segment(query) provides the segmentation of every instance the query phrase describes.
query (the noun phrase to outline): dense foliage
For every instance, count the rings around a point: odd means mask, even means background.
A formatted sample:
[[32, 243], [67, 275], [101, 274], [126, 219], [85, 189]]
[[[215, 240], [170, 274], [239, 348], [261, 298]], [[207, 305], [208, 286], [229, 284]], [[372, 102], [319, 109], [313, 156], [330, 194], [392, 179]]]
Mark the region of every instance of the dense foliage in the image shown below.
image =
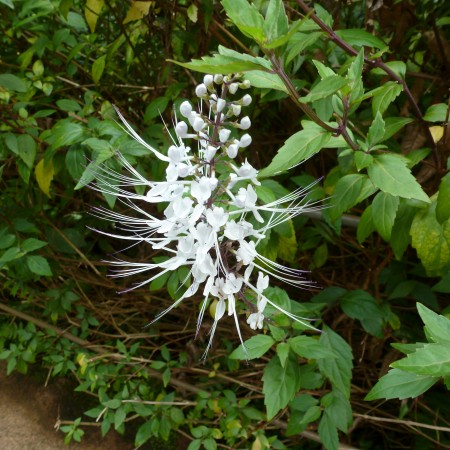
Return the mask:
[[[221, 0], [124, 1], [110, 0], [0, 0], [0, 175], [0, 359], [5, 360], [8, 374], [15, 370], [26, 373], [31, 365], [43, 367], [53, 376], [72, 377], [91, 404], [81, 417], [62, 421], [67, 442], [83, 437], [83, 424], [96, 422], [104, 434], [111, 429], [132, 434], [136, 447], [167, 441], [166, 448], [292, 449], [299, 448], [449, 448], [450, 326], [450, 212], [449, 135], [450, 9], [443, 1], [320, 1], [313, 5], [300, 0]], [[123, 243], [93, 231], [97, 229], [113, 233], [114, 225], [89, 214], [90, 208], [102, 205], [126, 213], [128, 204], [86, 187], [98, 177], [98, 167], [121, 171], [117, 151], [146, 179], [163, 180], [164, 165], [118, 126], [114, 104], [147, 142], [164, 153], [170, 145], [174, 114], [206, 74], [242, 73], [251, 83], [253, 100], [246, 113], [251, 117], [253, 143], [238, 156], [259, 169], [258, 198], [265, 204], [319, 180], [306, 199], [323, 205], [322, 212], [310, 211], [272, 229], [260, 244], [264, 257], [304, 271], [311, 285], [303, 290], [274, 281], [264, 292], [271, 301], [292, 314], [313, 318], [321, 333], [315, 332], [272, 309], [259, 335], [246, 325], [245, 308], [238, 308], [247, 355], [240, 344], [232, 317], [219, 321], [213, 346], [206, 361], [201, 363], [213, 317], [207, 316], [195, 340], [199, 298], [187, 299], [158, 321], [144, 327], [182, 295], [181, 285], [190, 285], [189, 271], [179, 268], [135, 290], [117, 294], [145, 278], [119, 280], [108, 276], [108, 260], [119, 252], [128, 261], [161, 263], [163, 256], [144, 245], [123, 249]]]

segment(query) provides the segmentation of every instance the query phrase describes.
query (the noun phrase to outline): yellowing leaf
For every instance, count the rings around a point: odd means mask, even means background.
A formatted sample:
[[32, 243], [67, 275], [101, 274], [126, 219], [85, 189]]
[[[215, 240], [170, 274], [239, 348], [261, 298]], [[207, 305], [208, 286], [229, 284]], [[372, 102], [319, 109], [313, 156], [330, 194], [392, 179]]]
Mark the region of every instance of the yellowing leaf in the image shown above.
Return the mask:
[[435, 143], [439, 142], [442, 138], [444, 134], [444, 127], [442, 126], [433, 126], [429, 128], [429, 130]]
[[134, 1], [129, 9], [125, 18], [122, 24], [126, 24], [133, 21], [142, 19], [144, 17], [148, 14], [150, 8], [154, 2], [152, 1]]
[[53, 162], [50, 160], [49, 162], [45, 163], [43, 158], [35, 167], [35, 173], [36, 179], [41, 190], [49, 197], [51, 196], [49, 191], [50, 185], [54, 175], [54, 169]]
[[95, 31], [96, 25], [98, 19], [104, 4], [104, 0], [87, 0], [85, 8], [85, 17], [91, 32], [92, 33]]
[[192, 4], [188, 7], [187, 12], [188, 18], [194, 23], [196, 23], [198, 19], [198, 9], [196, 5], [194, 4]]

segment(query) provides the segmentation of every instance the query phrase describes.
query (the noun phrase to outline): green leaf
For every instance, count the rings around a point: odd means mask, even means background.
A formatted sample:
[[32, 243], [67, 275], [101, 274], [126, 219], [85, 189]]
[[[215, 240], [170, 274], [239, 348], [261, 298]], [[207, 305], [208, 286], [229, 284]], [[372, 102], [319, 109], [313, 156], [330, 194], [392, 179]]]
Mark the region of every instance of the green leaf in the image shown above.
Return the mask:
[[331, 207], [330, 214], [331, 219], [335, 220], [341, 216], [343, 212], [347, 211], [358, 203], [366, 198], [373, 193], [375, 189], [368, 177], [364, 174], [349, 174], [339, 179], [336, 185], [332, 196], [330, 200]]
[[373, 96], [372, 107], [374, 117], [378, 113], [383, 114], [388, 107], [403, 90], [402, 86], [396, 82], [392, 81], [388, 81], [381, 87], [376, 89]]
[[277, 354], [280, 360], [282, 367], [285, 367], [285, 364], [290, 352], [290, 347], [289, 343], [281, 342], [277, 344], [276, 350]]
[[440, 104], [435, 104], [430, 106], [427, 110], [423, 118], [425, 121], [434, 122], [445, 122], [447, 119], [448, 105], [444, 103], [438, 103]]
[[364, 169], [371, 165], [373, 161], [373, 156], [368, 153], [361, 151], [356, 151], [354, 154], [354, 158], [356, 167], [358, 171], [360, 171]]
[[320, 371], [323, 374], [329, 379], [334, 388], [343, 392], [347, 398], [350, 396], [350, 383], [352, 375], [352, 371], [353, 365], [352, 361], [353, 357], [351, 348], [345, 340], [329, 328], [324, 326], [324, 331], [319, 340], [321, 344], [335, 354], [336, 358], [324, 358], [317, 361]]
[[249, 360], [259, 358], [265, 354], [273, 345], [275, 341], [272, 337], [268, 335], [259, 334], [252, 337], [246, 341], [244, 343], [247, 350], [246, 354], [242, 345], [242, 344], [229, 355], [229, 359], [238, 359], [243, 360], [247, 359]]
[[326, 98], [330, 96], [348, 84], [350, 81], [338, 75], [333, 75], [325, 78], [315, 85], [307, 95], [298, 99], [301, 103], [308, 103], [313, 102], [320, 99]]
[[331, 133], [324, 131], [319, 132], [314, 129], [304, 129], [292, 135], [278, 151], [271, 163], [258, 174], [262, 177], [272, 176], [280, 172], [290, 169], [290, 168], [299, 164], [321, 150], [331, 138]]
[[303, 50], [311, 46], [321, 37], [323, 33], [319, 31], [320, 32], [303, 33], [297, 32], [289, 39], [287, 52], [286, 63], [287, 64], [292, 61], [295, 57], [300, 56]]
[[399, 205], [399, 197], [383, 192], [379, 192], [375, 197], [372, 204], [372, 217], [375, 228], [384, 240], [389, 241]]
[[17, 137], [17, 142], [18, 152], [19, 156], [30, 170], [33, 166], [36, 155], [36, 143], [32, 137], [28, 134], [24, 134]]
[[411, 241], [410, 232], [412, 222], [417, 211], [417, 209], [409, 204], [407, 200], [403, 199], [400, 199], [399, 205], [394, 224], [391, 233], [390, 243], [395, 256], [397, 259], [401, 259], [404, 253], [408, 247]]
[[444, 275], [450, 266], [450, 219], [440, 224], [436, 218], [436, 196], [433, 196], [431, 205], [424, 209], [419, 210], [416, 214], [412, 223], [410, 232], [412, 239], [412, 245], [416, 250], [419, 257], [429, 276], [439, 276]]
[[28, 253], [34, 251], [43, 247], [47, 245], [47, 242], [45, 242], [35, 238], [28, 238], [20, 244], [20, 248], [24, 253]]
[[430, 388], [438, 379], [438, 377], [425, 376], [412, 373], [397, 369], [392, 369], [378, 381], [365, 398], [366, 401], [370, 401], [380, 399], [398, 399], [402, 400], [408, 398], [414, 398], [420, 395]]
[[344, 432], [347, 432], [352, 422], [352, 409], [349, 401], [341, 391], [333, 390], [333, 391], [323, 396], [321, 400], [321, 405], [325, 407], [324, 416], [328, 416], [333, 426]]
[[264, 401], [267, 411], [267, 419], [270, 420], [283, 408], [292, 400], [300, 385], [300, 377], [296, 358], [290, 357], [288, 358], [284, 367], [282, 366], [278, 356], [274, 356], [264, 369], [263, 382]]
[[406, 166], [406, 161], [402, 158], [394, 154], [382, 154], [374, 156], [374, 161], [368, 168], [368, 174], [374, 185], [384, 192], [397, 196], [417, 199], [429, 203], [430, 201], [428, 197], [424, 192], [419, 184]]
[[159, 97], [150, 102], [149, 104], [145, 110], [144, 118], [146, 122], [150, 121], [155, 118], [160, 116], [165, 110], [166, 109], [169, 102], [169, 99], [166, 97]]
[[288, 29], [288, 19], [284, 7], [282, 0], [270, 0], [267, 8], [264, 22], [263, 27], [267, 43], [271, 43], [271, 42], [287, 33]]
[[106, 55], [103, 55], [96, 59], [92, 65], [91, 74], [92, 74], [92, 78], [95, 84], [98, 84], [103, 74], [105, 68], [106, 62]]
[[441, 180], [439, 187], [437, 199], [436, 210], [436, 218], [439, 223], [442, 224], [447, 221], [450, 217], [450, 173], [447, 173]]
[[[187, 12], [188, 17], [191, 22], [196, 23], [198, 20], [198, 7], [193, 3], [188, 7]], [[149, 3], [151, 3], [150, 1]]]
[[[265, 83], [269, 86], [258, 86], [250, 80], [255, 87], [272, 87], [276, 89], [287, 91], [278, 75], [267, 73], [261, 71], [262, 69], [266, 70], [270, 70], [270, 64], [262, 58], [238, 53], [227, 49], [226, 55], [221, 51], [221, 47], [219, 47], [220, 54], [216, 54], [212, 56], [205, 56], [200, 60], [193, 60], [188, 63], [182, 63], [172, 60], [168, 60], [191, 70], [206, 73], [216, 74], [240, 72], [255, 71], [262, 72], [259, 76], [262, 80], [269, 80]], [[257, 83], [258, 76], [250, 74], [250, 77], [254, 78]]]
[[123, 21], [123, 24], [126, 24], [130, 22], [143, 19], [144, 17], [148, 15], [150, 7], [152, 6], [153, 1], [143, 1], [137, 0], [139, 1], [133, 1], [130, 7], [127, 12], [126, 16]]
[[387, 140], [395, 134], [406, 125], [414, 121], [414, 120], [410, 118], [400, 117], [388, 117], [384, 119], [385, 123], [385, 132], [383, 137], [380, 142], [383, 142]]
[[21, 93], [27, 92], [28, 88], [27, 84], [21, 79], [15, 75], [11, 74], [0, 74], [0, 86], [10, 91], [23, 92]]
[[326, 450], [338, 450], [339, 446], [339, 442], [338, 433], [336, 428], [332, 420], [329, 415], [324, 414], [321, 419], [319, 424], [318, 429], [319, 436]]
[[305, 413], [303, 417], [300, 421], [300, 424], [307, 424], [311, 423], [315, 421], [319, 418], [322, 413], [322, 409], [319, 406], [315, 405], [309, 408]]
[[263, 42], [265, 38], [264, 31], [264, 20], [262, 16], [254, 6], [249, 4], [248, 0], [221, 0], [226, 13], [233, 23], [239, 28], [242, 33], [258, 42]]
[[386, 48], [387, 46], [382, 40], [368, 32], [362, 29], [345, 29], [341, 30], [337, 30], [336, 33], [339, 37], [351, 45], [372, 47], [382, 49]]
[[82, 109], [79, 103], [73, 100], [67, 99], [62, 99], [57, 101], [56, 100], [57, 107], [64, 111], [73, 112], [81, 111], [80, 110]]
[[51, 136], [52, 138], [51, 147], [55, 150], [61, 147], [71, 145], [75, 143], [79, 142], [84, 139], [85, 135], [85, 129], [82, 125], [73, 122], [69, 120], [61, 120], [51, 129]]
[[12, 0], [0, 0], [0, 4], [1, 3], [7, 6], [12, 9], [14, 9], [14, 5]]
[[264, 89], [275, 90], [281, 91], [286, 93], [288, 92], [286, 87], [279, 76], [276, 74], [267, 72], [260, 70], [251, 70], [246, 73], [246, 77], [250, 82], [253, 87]]
[[407, 357], [393, 363], [391, 367], [414, 373], [420, 375], [427, 375], [437, 377], [450, 376], [450, 354], [448, 342], [444, 344], [438, 343], [429, 343], [418, 349], [413, 353], [408, 354]]
[[375, 114], [375, 118], [370, 127], [367, 136], [367, 143], [370, 149], [371, 148], [383, 140], [385, 133], [385, 123], [379, 111]]
[[291, 349], [298, 355], [305, 358], [310, 359], [335, 358], [336, 356], [330, 348], [326, 348], [319, 340], [309, 336], [302, 335], [291, 338], [288, 342]]
[[[149, 420], [140, 426], [136, 434], [135, 439], [135, 446], [138, 447], [142, 446], [143, 444], [149, 440], [152, 435], [152, 420]], [[200, 448], [200, 444], [199, 446], [196, 448]], [[200, 443], [202, 441], [199, 441], [199, 445]]]
[[434, 342], [439, 343], [446, 344], [450, 344], [450, 319], [442, 315], [437, 314], [427, 307], [420, 303], [417, 303], [417, 307], [419, 314], [425, 325], [425, 331], [428, 337], [430, 337]]
[[28, 267], [32, 273], [43, 276], [52, 276], [53, 274], [47, 260], [44, 257], [36, 255], [26, 256], [26, 262]]
[[365, 241], [369, 235], [375, 231], [375, 226], [373, 222], [372, 209], [372, 205], [369, 205], [362, 214], [357, 226], [357, 239], [360, 244]]
[[354, 290], [344, 295], [341, 300], [341, 308], [350, 318], [359, 320], [366, 331], [375, 336], [381, 338], [384, 336], [384, 326], [385, 322], [384, 317], [384, 313], [382, 309], [377, 303], [374, 297], [364, 290]]
[[75, 181], [78, 181], [81, 177], [84, 171], [87, 160], [86, 154], [81, 146], [77, 145], [72, 145], [69, 149], [66, 154], [65, 160], [65, 164], [67, 169], [69, 173]]

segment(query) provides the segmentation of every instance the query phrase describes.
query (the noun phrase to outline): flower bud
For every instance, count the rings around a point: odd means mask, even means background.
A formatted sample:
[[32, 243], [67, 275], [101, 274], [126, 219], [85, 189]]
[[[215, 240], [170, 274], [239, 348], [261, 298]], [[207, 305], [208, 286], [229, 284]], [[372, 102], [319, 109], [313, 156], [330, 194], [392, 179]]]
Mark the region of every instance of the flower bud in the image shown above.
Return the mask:
[[251, 87], [251, 85], [250, 80], [246, 79], [244, 80], [243, 81], [243, 82], [239, 84], [239, 87], [242, 89], [247, 89]]
[[185, 117], [188, 117], [192, 111], [192, 106], [189, 101], [184, 101], [180, 106], [180, 110], [181, 114]]
[[207, 94], [207, 88], [205, 84], [202, 83], [196, 86], [195, 92], [196, 96], [201, 98], [206, 96]]
[[214, 82], [215, 83], [219, 85], [222, 84], [224, 79], [223, 80], [223, 75], [219, 74], [215, 74], [213, 78]]
[[236, 157], [238, 153], [238, 148], [239, 148], [237, 144], [232, 144], [230, 145], [229, 145], [226, 151], [229, 158], [233, 159], [236, 158]]
[[239, 116], [241, 112], [241, 106], [237, 104], [232, 104], [231, 109], [232, 107], [232, 111], [235, 116]]
[[209, 74], [206, 74], [203, 79], [203, 83], [208, 87], [212, 85], [214, 80], [214, 79], [213, 75]]
[[223, 128], [219, 132], [219, 140], [221, 143], [225, 143], [228, 139], [230, 135], [231, 131], [231, 130]]
[[219, 113], [223, 111], [223, 110], [226, 105], [226, 101], [224, 99], [220, 98], [217, 101], [217, 113]]
[[252, 97], [248, 94], [246, 94], [242, 97], [241, 102], [243, 106], [247, 106], [251, 104], [252, 100]]
[[196, 132], [200, 131], [204, 128], [205, 124], [204, 120], [200, 117], [196, 117], [193, 122], [192, 126], [193, 128]]
[[245, 116], [245, 117], [241, 119], [239, 126], [242, 130], [246, 130], [250, 128], [251, 124], [250, 118], [247, 116]]
[[229, 91], [231, 94], [235, 94], [237, 91], [239, 86], [238, 83], [231, 83], [229, 86]]
[[209, 161], [214, 158], [215, 154], [216, 154], [217, 150], [216, 148], [210, 145], [209, 144], [205, 152], [205, 158], [208, 162]]
[[242, 148], [244, 148], [250, 145], [252, 141], [252, 139], [250, 135], [248, 134], [244, 134], [241, 138], [239, 142], [239, 146]]
[[181, 122], [178, 122], [175, 128], [176, 133], [180, 138], [184, 138], [187, 136], [188, 132], [188, 128], [187, 124], [183, 121], [179, 121]]

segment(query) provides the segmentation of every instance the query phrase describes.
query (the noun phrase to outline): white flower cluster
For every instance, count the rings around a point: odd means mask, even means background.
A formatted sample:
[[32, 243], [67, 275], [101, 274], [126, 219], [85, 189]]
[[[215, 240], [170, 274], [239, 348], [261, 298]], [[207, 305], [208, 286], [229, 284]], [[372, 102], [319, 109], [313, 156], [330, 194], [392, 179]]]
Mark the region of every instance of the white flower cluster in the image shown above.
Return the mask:
[[[124, 267], [114, 275], [120, 278], [149, 271], [158, 271], [132, 289], [149, 283], [164, 274], [185, 266], [189, 267], [190, 287], [167, 309], [158, 315], [155, 320], [161, 318], [185, 299], [200, 291], [204, 300], [201, 305], [197, 325], [198, 332], [206, 309], [211, 300], [216, 302], [214, 321], [205, 355], [209, 350], [218, 322], [227, 313], [233, 317], [242, 343], [238, 314], [237, 300], [251, 310], [246, 321], [252, 329], [263, 328], [265, 306], [269, 304], [295, 320], [299, 318], [284, 310], [264, 295], [270, 275], [294, 285], [304, 285], [300, 271], [282, 266], [258, 253], [257, 248], [270, 229], [300, 214], [306, 208], [302, 202], [306, 192], [301, 188], [270, 204], [260, 204], [255, 187], [259, 185], [258, 172], [247, 160], [238, 164], [240, 150], [249, 146], [252, 140], [249, 134], [238, 136], [239, 130], [249, 130], [251, 123], [247, 116], [240, 118], [242, 108], [250, 104], [252, 100], [250, 95], [239, 96], [238, 90], [250, 88], [250, 83], [238, 76], [206, 75], [195, 91], [200, 103], [197, 109], [187, 100], [180, 105], [180, 112], [184, 120], [175, 119], [172, 143], [165, 154], [155, 149], [143, 140], [117, 111], [128, 133], [167, 165], [165, 181], [149, 181], [133, 168], [122, 155], [117, 156], [128, 173], [124, 175], [103, 166], [98, 168], [97, 178], [100, 183], [95, 188], [105, 193], [116, 195], [137, 213], [134, 217], [96, 207], [97, 216], [119, 223], [125, 235], [105, 234], [123, 239], [150, 244], [153, 249], [164, 249], [170, 257], [163, 263], [113, 261], [112, 265]], [[162, 203], [166, 206], [160, 218], [153, 215], [145, 205], [149, 203]], [[146, 186], [146, 191], [143, 196], [128, 189], [134, 186]], [[184, 143], [189, 140], [197, 145], [196, 153]], [[228, 100], [229, 95], [237, 100]]]

